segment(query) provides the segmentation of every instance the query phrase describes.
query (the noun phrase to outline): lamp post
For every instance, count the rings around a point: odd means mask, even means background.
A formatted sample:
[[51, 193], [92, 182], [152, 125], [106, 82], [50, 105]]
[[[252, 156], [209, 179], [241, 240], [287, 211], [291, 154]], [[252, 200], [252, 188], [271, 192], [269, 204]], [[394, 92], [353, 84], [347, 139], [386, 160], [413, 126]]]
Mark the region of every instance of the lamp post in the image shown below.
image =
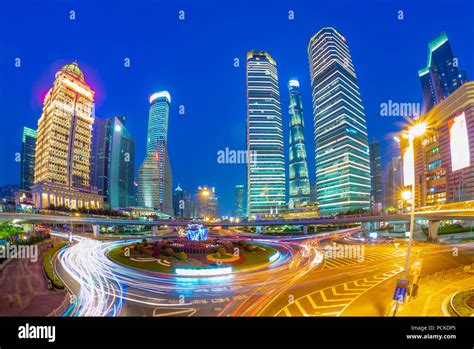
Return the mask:
[[[408, 160], [411, 161], [411, 196], [410, 225], [409, 238], [403, 274], [403, 280], [406, 280], [408, 272], [409, 260], [413, 238], [414, 228], [415, 204], [415, 160], [414, 139], [425, 134], [426, 130], [426, 123], [417, 123], [409, 128], [407, 132], [403, 134], [403, 138], [408, 138], [409, 145], [409, 149], [411, 149], [412, 153], [411, 159]], [[408, 198], [408, 192], [402, 193], [402, 197], [406, 199]], [[397, 299], [397, 303], [394, 311], [393, 316], [395, 316], [398, 306], [399, 302]]]

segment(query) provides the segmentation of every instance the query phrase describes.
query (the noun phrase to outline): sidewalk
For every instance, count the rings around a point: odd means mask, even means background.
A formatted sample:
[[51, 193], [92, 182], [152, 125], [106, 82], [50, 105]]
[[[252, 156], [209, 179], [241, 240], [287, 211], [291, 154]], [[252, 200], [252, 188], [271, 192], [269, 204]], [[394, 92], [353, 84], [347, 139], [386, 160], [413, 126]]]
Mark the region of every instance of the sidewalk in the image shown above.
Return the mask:
[[38, 244], [39, 259], [34, 263], [27, 259], [14, 259], [10, 261], [0, 273], [0, 316], [46, 316], [62, 304], [67, 294], [48, 289], [46, 279], [43, 273], [42, 260], [42, 256], [47, 249], [50, 241]]
[[468, 270], [456, 269], [443, 274], [439, 273], [421, 280], [417, 297], [412, 301], [400, 306], [396, 316], [450, 316], [449, 309], [449, 302], [452, 296], [457, 292], [470, 288], [474, 285], [474, 271], [472, 268]]

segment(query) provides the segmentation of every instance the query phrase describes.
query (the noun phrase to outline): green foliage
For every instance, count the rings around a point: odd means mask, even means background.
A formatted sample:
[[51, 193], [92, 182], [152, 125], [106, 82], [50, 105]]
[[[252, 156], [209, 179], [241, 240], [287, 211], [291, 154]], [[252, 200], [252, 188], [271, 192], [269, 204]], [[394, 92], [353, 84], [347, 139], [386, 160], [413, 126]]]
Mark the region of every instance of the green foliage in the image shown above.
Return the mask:
[[68, 243], [66, 242], [62, 242], [58, 244], [47, 250], [43, 256], [43, 268], [47, 277], [52, 283], [55, 288], [60, 289], [64, 289], [64, 285], [54, 273], [53, 270], [51, 260], [52, 256], [60, 249], [66, 245], [68, 245]]
[[179, 252], [176, 256], [177, 259], [183, 261], [187, 261], [188, 259], [187, 254], [184, 252]]
[[4, 224], [0, 225], [0, 239], [10, 238], [12, 236], [23, 233], [24, 232], [22, 228], [18, 227], [12, 225], [7, 223], [2, 223]]
[[439, 234], [451, 234], [467, 232], [472, 231], [472, 228], [470, 227], [463, 227], [462, 225], [458, 224], [451, 224], [447, 223], [439, 227], [438, 235]]

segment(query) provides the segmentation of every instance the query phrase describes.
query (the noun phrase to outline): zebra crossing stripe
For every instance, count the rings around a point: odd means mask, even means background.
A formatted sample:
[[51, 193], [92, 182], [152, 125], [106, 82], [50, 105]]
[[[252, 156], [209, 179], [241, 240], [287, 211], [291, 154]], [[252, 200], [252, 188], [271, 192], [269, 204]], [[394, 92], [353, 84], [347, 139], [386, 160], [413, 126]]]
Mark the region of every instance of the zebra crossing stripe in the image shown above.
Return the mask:
[[298, 308], [303, 315], [303, 316], [307, 316], [308, 315], [305, 310], [299, 302], [297, 299], [294, 303]]

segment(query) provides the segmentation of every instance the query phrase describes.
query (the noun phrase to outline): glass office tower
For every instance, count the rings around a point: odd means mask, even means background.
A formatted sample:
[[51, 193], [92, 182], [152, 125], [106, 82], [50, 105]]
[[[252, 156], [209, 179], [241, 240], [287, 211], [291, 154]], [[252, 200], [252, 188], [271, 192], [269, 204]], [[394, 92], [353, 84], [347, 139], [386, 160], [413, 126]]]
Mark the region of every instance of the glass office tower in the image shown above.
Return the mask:
[[276, 63], [268, 53], [260, 51], [249, 51], [247, 55], [247, 110], [248, 114], [247, 125], [247, 147], [249, 160], [248, 165], [248, 217], [253, 218], [262, 215], [277, 213], [284, 207], [286, 186], [285, 181], [285, 166], [283, 133], [277, 70]]
[[151, 95], [149, 100], [150, 104], [147, 138], [146, 157], [139, 169], [138, 178], [138, 206], [154, 209], [171, 216], [173, 215], [173, 203], [172, 174], [167, 145], [167, 137], [169, 108], [171, 100], [170, 94], [166, 91], [161, 91]]
[[365, 115], [360, 95], [355, 72], [350, 53], [344, 37], [333, 28], [325, 27], [315, 34], [310, 40], [308, 48], [314, 116], [315, 154], [317, 199], [321, 216], [331, 215], [350, 210], [370, 208], [370, 164]]
[[289, 193], [290, 207], [294, 205], [299, 205], [310, 201], [310, 184], [308, 174], [307, 158], [304, 134], [304, 123], [302, 102], [301, 98], [299, 81], [295, 79], [289, 81], [288, 85], [290, 98], [289, 114], [290, 118], [289, 141]]
[[29, 190], [31, 185], [33, 185], [34, 181], [35, 152], [36, 147], [36, 143], [37, 131], [28, 127], [24, 127], [22, 136], [21, 159], [20, 157], [21, 162], [20, 173], [20, 189]]
[[115, 116], [105, 119], [95, 118], [93, 129], [91, 164], [91, 185], [97, 187], [99, 194], [104, 196], [104, 205], [111, 209], [135, 206], [134, 189], [134, 171], [135, 149], [135, 141], [131, 136], [125, 126], [125, 117], [121, 116]]
[[423, 114], [427, 112], [433, 107], [448, 96], [463, 84], [468, 79], [465, 71], [458, 68], [458, 61], [454, 56], [450, 43], [449, 43], [447, 35], [443, 32], [428, 44], [429, 51], [427, 63], [426, 67], [422, 69], [418, 72], [423, 91], [424, 105], [424, 109]]
[[377, 204], [383, 205], [383, 194], [382, 171], [381, 152], [380, 147], [380, 143], [378, 140], [374, 140], [369, 144], [370, 152], [371, 174], [371, 205], [372, 209]]

